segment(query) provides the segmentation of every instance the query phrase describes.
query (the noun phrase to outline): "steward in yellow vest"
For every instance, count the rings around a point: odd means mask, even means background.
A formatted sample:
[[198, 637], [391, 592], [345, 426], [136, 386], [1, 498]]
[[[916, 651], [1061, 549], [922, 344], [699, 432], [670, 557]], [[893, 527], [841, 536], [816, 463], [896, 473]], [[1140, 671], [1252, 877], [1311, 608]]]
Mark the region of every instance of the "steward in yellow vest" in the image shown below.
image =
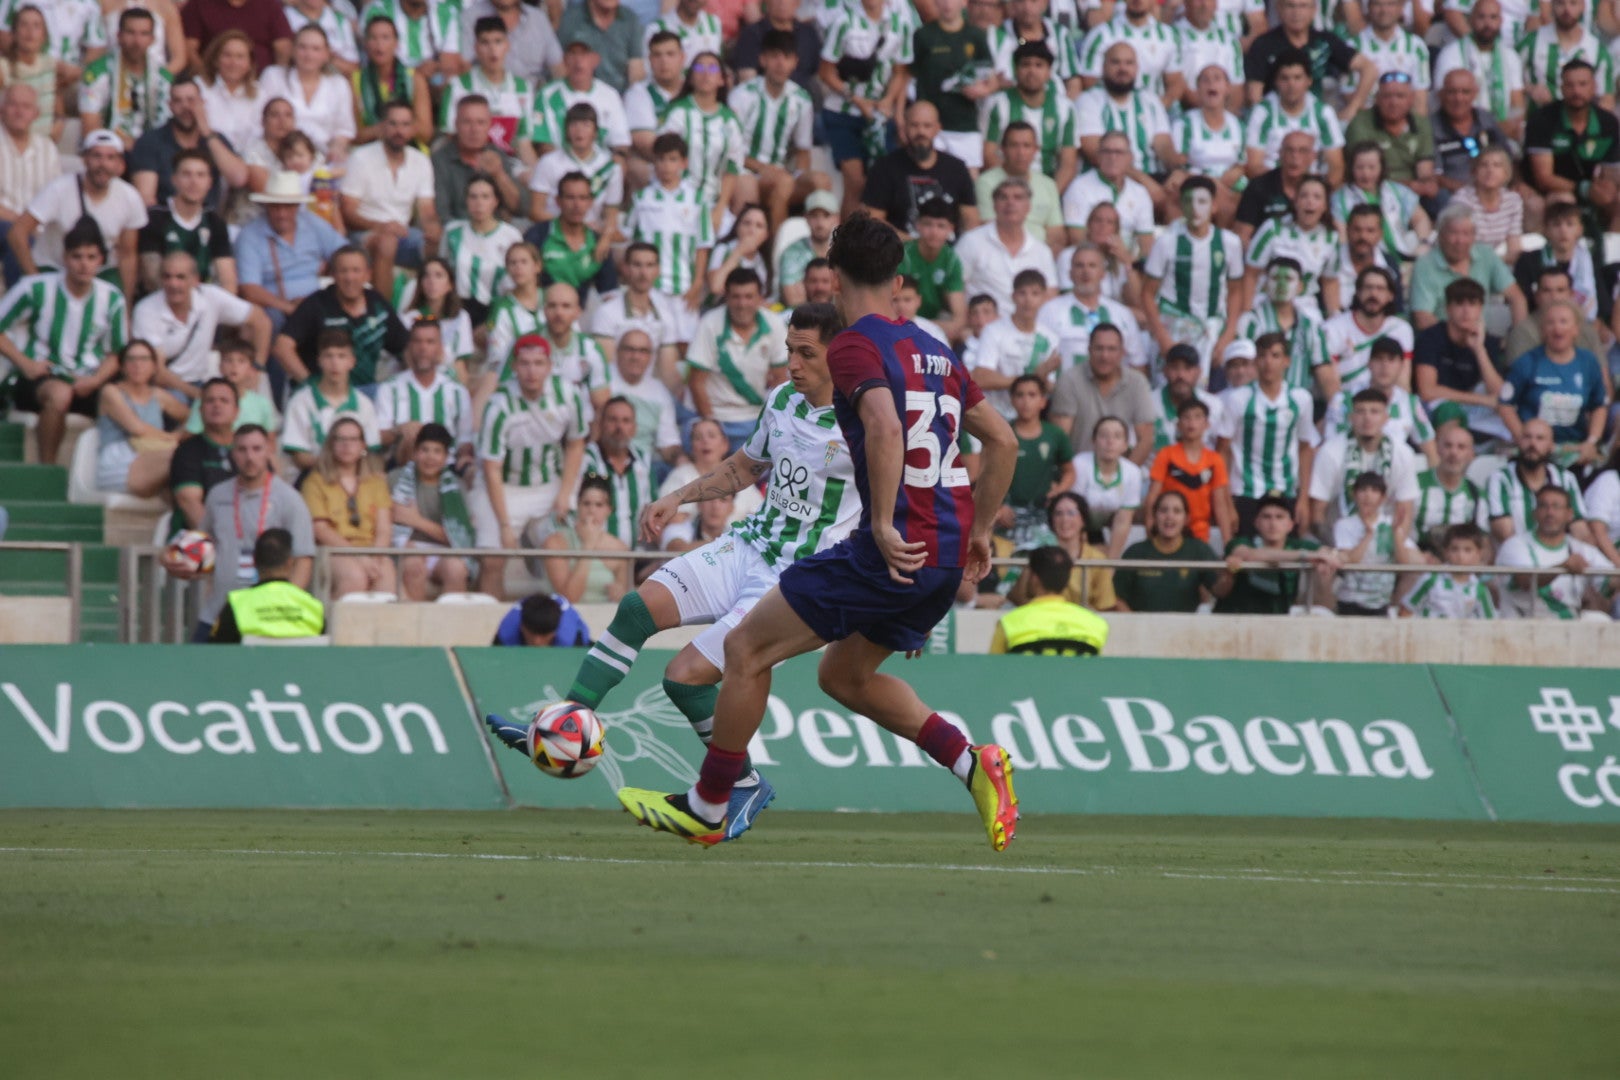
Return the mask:
[[261, 533], [255, 544], [253, 558], [260, 580], [253, 586], [232, 591], [210, 635], [211, 643], [240, 643], [249, 636], [283, 639], [320, 636], [325, 630], [324, 608], [317, 599], [288, 580], [292, 567], [292, 539], [288, 530], [276, 528]]
[[1027, 603], [1004, 615], [998, 622], [989, 650], [993, 654], [1017, 653], [1058, 656], [1087, 656], [1101, 654], [1110, 630], [1105, 619], [1087, 609], [1064, 599], [1073, 563], [1063, 548], [1051, 546], [1036, 549], [1030, 554], [1029, 565], [1035, 596]]

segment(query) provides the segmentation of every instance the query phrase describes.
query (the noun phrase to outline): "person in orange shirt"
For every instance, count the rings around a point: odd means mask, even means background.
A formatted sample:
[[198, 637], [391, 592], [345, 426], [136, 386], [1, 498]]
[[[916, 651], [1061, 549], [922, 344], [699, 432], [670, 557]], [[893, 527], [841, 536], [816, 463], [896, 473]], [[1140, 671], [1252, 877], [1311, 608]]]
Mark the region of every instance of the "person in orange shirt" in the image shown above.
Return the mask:
[[1208, 543], [1212, 519], [1220, 530], [1223, 544], [1235, 535], [1236, 513], [1229, 486], [1226, 464], [1219, 454], [1207, 448], [1203, 440], [1209, 423], [1208, 407], [1195, 397], [1181, 406], [1176, 421], [1177, 442], [1159, 451], [1152, 465], [1149, 490], [1143, 505], [1154, 506], [1161, 491], [1179, 491], [1185, 498], [1189, 509], [1188, 532]]

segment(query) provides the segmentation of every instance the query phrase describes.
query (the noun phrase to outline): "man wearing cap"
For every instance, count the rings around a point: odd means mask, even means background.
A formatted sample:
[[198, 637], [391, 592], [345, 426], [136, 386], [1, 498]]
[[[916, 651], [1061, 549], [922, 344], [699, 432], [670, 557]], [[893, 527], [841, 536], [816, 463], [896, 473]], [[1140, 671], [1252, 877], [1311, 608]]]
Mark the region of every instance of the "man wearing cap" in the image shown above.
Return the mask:
[[778, 285], [783, 304], [789, 308], [805, 304], [804, 270], [813, 259], [827, 257], [833, 232], [839, 222], [839, 200], [831, 191], [817, 190], [809, 195], [804, 204], [805, 217], [809, 227], [809, 235], [796, 241], [784, 250], [778, 262]]
[[135, 294], [138, 232], [149, 222], [145, 203], [134, 187], [120, 177], [124, 168], [123, 143], [117, 134], [105, 129], [88, 133], [81, 142], [82, 176], [62, 175], [40, 190], [9, 232], [8, 242], [24, 275], [62, 266], [64, 236], [86, 214], [99, 225], [107, 259], [100, 276], [121, 286], [126, 296]]
[[228, 189], [247, 187], [249, 179], [248, 167], [225, 137], [210, 128], [199, 86], [189, 78], [170, 87], [170, 117], [168, 121], [148, 131], [139, 138], [129, 156], [131, 181], [148, 207], [161, 204], [174, 194], [173, 170], [176, 157], [181, 150], [194, 149], [205, 151], [211, 165], [212, 183], [204, 204], [211, 210], [220, 210]]
[[264, 206], [266, 212], [244, 225], [235, 244], [238, 284], [241, 297], [265, 311], [277, 333], [301, 300], [318, 290], [320, 276], [327, 261], [346, 241], [323, 219], [305, 208], [312, 197], [304, 193], [297, 174], [277, 171], [270, 176], [264, 191], [251, 194], [251, 200]]
[[1406, 185], [1421, 197], [1432, 198], [1440, 191], [1435, 175], [1435, 151], [1431, 125], [1427, 113], [1414, 108], [1415, 92], [1412, 76], [1403, 71], [1391, 71], [1381, 75], [1373, 106], [1357, 115], [1346, 128], [1345, 137], [1348, 147], [1369, 141], [1383, 150], [1386, 179]]

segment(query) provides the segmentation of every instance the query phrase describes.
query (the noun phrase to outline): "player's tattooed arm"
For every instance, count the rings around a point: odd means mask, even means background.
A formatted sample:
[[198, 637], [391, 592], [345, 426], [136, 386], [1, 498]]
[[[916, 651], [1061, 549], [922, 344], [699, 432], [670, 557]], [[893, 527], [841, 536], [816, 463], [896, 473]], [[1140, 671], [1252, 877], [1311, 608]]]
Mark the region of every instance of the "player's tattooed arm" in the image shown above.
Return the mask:
[[683, 505], [731, 496], [753, 484], [771, 468], [769, 461], [759, 461], [739, 450], [728, 457], [716, 468], [648, 505], [642, 512], [641, 529], [644, 539], [653, 544], [659, 541], [663, 529]]

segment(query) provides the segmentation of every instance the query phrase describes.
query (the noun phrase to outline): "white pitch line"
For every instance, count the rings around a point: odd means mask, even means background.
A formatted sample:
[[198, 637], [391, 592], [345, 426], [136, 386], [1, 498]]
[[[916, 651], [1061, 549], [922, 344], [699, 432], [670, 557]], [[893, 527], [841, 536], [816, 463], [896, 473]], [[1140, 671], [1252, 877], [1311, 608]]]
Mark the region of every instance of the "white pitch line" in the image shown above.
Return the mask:
[[[1209, 870], [1155, 866], [1138, 868], [1107, 866], [1082, 867], [1002, 866], [979, 864], [768, 860], [723, 864], [728, 867], [753, 867], [795, 869], [860, 870], [873, 869], [915, 872], [973, 872], [995, 874], [1074, 876], [1144, 876], [1165, 879], [1358, 887], [1427, 888], [1556, 893], [1620, 895], [1620, 888], [1551, 884], [1539, 878], [1514, 879], [1536, 884], [1512, 884], [1484, 879], [1500, 875], [1482, 875], [1475, 879], [1462, 874], [1435, 873], [1425, 876], [1403, 871], [1366, 871], [1379, 876], [1356, 878], [1336, 875], [1356, 872], [1269, 871], [1259, 867]], [[468, 852], [346, 851], [303, 849], [140, 849], [57, 847], [0, 847], [1, 854], [272, 856], [339, 859], [382, 858], [570, 863], [627, 866], [671, 866], [670, 860], [551, 854], [509, 854]], [[1607, 878], [1568, 880], [1617, 882]]]

